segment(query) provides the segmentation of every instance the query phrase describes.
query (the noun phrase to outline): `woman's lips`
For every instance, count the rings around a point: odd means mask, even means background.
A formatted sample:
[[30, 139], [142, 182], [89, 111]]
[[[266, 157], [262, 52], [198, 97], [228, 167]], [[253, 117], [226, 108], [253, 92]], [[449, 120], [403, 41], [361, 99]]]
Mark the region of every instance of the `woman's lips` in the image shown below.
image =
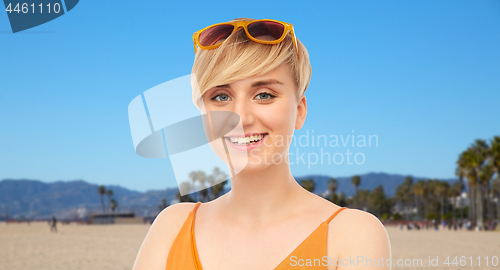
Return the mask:
[[268, 136], [268, 135], [269, 134], [265, 133], [262, 139], [259, 141], [258, 142], [246, 145], [239, 145], [234, 143], [230, 141], [228, 137], [224, 137], [225, 141], [234, 149], [241, 151], [249, 151], [258, 147], [259, 147]]

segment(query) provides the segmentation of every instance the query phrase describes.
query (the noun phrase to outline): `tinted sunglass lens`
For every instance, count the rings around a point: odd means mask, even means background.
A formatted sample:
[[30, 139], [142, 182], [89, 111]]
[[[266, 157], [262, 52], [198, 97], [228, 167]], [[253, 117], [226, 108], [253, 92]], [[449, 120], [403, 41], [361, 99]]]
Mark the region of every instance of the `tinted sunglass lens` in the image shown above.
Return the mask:
[[201, 46], [208, 46], [215, 45], [222, 42], [230, 36], [235, 26], [231, 25], [218, 25], [205, 30], [199, 36], [199, 41]]
[[250, 35], [254, 38], [261, 40], [270, 41], [274, 41], [280, 39], [284, 32], [284, 25], [276, 22], [268, 21], [260, 21], [253, 23], [249, 24], [247, 28]]

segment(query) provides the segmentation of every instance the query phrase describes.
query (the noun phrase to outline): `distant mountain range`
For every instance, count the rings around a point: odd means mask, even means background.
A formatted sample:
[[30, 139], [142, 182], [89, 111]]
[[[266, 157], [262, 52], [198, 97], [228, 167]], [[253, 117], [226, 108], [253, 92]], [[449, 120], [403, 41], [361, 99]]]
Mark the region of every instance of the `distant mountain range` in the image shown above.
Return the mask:
[[[59, 218], [83, 218], [92, 212], [102, 212], [101, 199], [97, 191], [98, 185], [89, 183], [82, 180], [68, 181], [61, 181], [49, 183], [33, 180], [24, 180], [5, 179], [0, 181], [0, 220], [8, 214], [10, 218], [47, 218], [54, 214]], [[129, 211], [135, 212], [137, 216], [149, 216], [158, 214], [158, 207], [164, 197], [169, 202], [175, 199], [175, 195], [178, 191], [178, 187], [159, 190], [153, 190], [142, 192], [127, 189], [120, 186], [110, 185], [105, 188], [113, 190], [113, 197], [118, 203], [118, 212]], [[387, 196], [394, 196], [397, 186], [403, 182], [407, 175], [402, 175], [382, 173], [367, 173], [360, 176], [362, 181], [358, 189], [365, 189], [372, 190], [379, 185], [382, 185]], [[294, 178], [298, 181], [312, 178], [316, 184], [314, 193], [321, 195], [328, 191], [328, 182], [331, 176], [323, 175], [309, 175]], [[348, 196], [354, 195], [355, 191], [354, 187], [351, 183], [351, 177], [336, 177], [338, 184], [337, 192], [343, 192]], [[412, 176], [415, 181], [428, 178]], [[452, 182], [458, 179], [439, 179]], [[104, 199], [107, 208], [108, 199], [105, 195]]]
[[[92, 212], [102, 212], [101, 198], [97, 191], [99, 185], [89, 183], [82, 180], [70, 181], [59, 181], [51, 183], [47, 183], [36, 180], [19, 180], [5, 179], [0, 182], [0, 218], [5, 216], [8, 206], [8, 214], [10, 218], [47, 218], [54, 214], [60, 218], [82, 218]], [[114, 185], [105, 186], [113, 191], [113, 197], [118, 203], [118, 207], [117, 211], [130, 211], [134, 212], [139, 216], [146, 216], [154, 214], [158, 211], [158, 206], [163, 198], [174, 198], [178, 188], [171, 188], [163, 190], [153, 190], [144, 192], [140, 192]], [[109, 199], [104, 195], [104, 200], [106, 208], [108, 208]]]
[[[415, 182], [421, 179], [430, 179], [425, 177], [418, 177], [407, 175], [392, 174], [371, 172], [366, 174], [360, 174], [361, 182], [359, 189], [367, 189], [371, 191], [379, 185], [383, 186], [386, 196], [393, 197], [395, 194], [397, 186], [403, 183], [406, 177], [411, 176]], [[305, 179], [313, 179], [315, 182], [315, 189], [314, 193], [321, 194], [327, 190], [328, 190], [328, 181], [333, 177], [324, 175], [307, 175], [309, 176], [295, 177], [298, 182]], [[352, 176], [347, 177], [336, 177], [338, 184], [337, 192], [339, 193], [343, 192], [347, 197], [355, 195], [355, 190], [354, 186], [351, 182]], [[457, 178], [453, 178], [449, 179], [438, 179], [444, 181], [454, 182], [458, 180]]]

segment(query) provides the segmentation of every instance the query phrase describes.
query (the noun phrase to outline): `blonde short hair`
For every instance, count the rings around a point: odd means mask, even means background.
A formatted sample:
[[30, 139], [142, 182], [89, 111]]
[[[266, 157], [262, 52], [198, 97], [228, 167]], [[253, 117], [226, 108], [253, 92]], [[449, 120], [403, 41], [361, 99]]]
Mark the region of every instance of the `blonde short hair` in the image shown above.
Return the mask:
[[[192, 70], [193, 93], [193, 101], [197, 108], [200, 109], [201, 101], [201, 96], [208, 90], [216, 86], [230, 83], [253, 76], [261, 76], [277, 68], [283, 64], [288, 64], [293, 78], [295, 82], [297, 100], [301, 100], [300, 99], [307, 89], [310, 81], [312, 71], [307, 50], [297, 37], [298, 57], [290, 33], [288, 33], [284, 40], [280, 43], [271, 45], [254, 42], [247, 37], [243, 28], [240, 28], [229, 36], [217, 49], [205, 50], [199, 49], [196, 54]], [[253, 20], [248, 18], [239, 18], [231, 21]]]

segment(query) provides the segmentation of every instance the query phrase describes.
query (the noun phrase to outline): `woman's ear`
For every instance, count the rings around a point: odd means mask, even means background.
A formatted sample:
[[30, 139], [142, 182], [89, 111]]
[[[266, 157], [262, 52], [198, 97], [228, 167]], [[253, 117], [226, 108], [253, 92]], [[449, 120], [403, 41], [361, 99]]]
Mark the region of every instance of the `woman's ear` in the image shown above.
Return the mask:
[[302, 97], [297, 107], [297, 116], [295, 125], [295, 129], [297, 130], [301, 129], [305, 121], [307, 113], [307, 106], [306, 99], [305, 95], [302, 95]]

